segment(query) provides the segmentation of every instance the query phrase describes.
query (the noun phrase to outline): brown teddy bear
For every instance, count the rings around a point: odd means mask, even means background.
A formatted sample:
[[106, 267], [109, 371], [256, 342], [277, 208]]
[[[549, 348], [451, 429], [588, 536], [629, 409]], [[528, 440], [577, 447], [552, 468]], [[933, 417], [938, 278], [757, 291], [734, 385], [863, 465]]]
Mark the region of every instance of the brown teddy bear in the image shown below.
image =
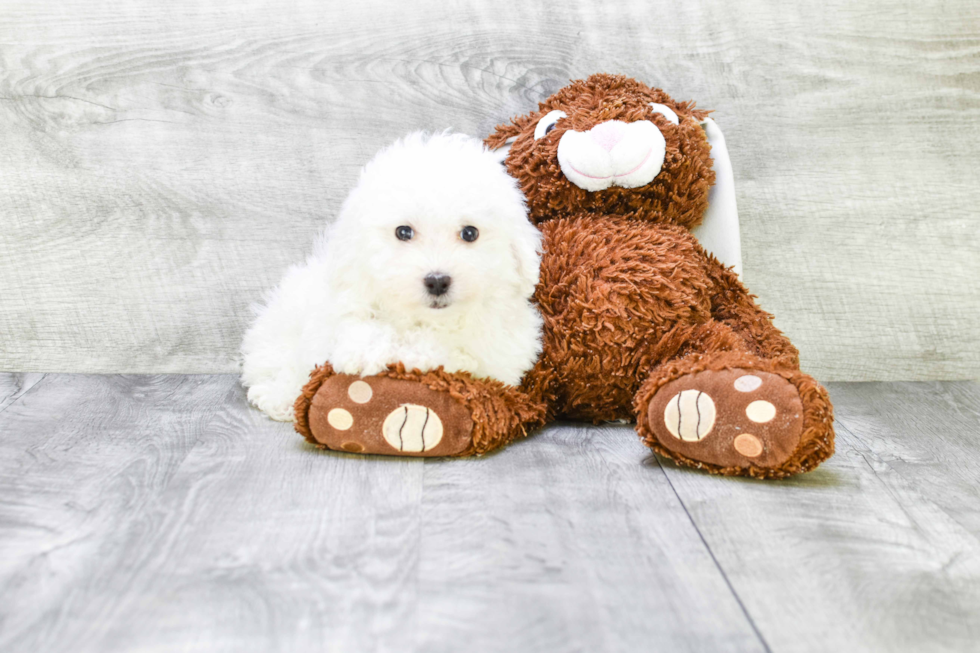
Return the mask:
[[665, 93], [623, 76], [597, 75], [570, 84], [540, 104], [538, 110], [500, 126], [485, 142], [493, 149], [512, 144], [504, 162], [526, 194], [530, 216], [544, 234], [541, 274], [535, 297], [544, 318], [544, 350], [520, 388], [440, 370], [424, 373], [393, 366], [381, 375], [362, 379], [333, 373], [328, 364], [316, 370], [296, 403], [296, 429], [311, 442], [331, 449], [366, 453], [420, 456], [459, 456], [486, 453], [558, 417], [590, 421], [631, 420], [648, 447], [678, 462], [720, 474], [778, 478], [812, 469], [834, 452], [832, 409], [826, 390], [799, 369], [797, 350], [756, 304], [735, 273], [705, 251], [689, 230], [703, 219], [714, 178], [710, 146], [700, 123], [708, 114], [688, 102], [675, 102]]

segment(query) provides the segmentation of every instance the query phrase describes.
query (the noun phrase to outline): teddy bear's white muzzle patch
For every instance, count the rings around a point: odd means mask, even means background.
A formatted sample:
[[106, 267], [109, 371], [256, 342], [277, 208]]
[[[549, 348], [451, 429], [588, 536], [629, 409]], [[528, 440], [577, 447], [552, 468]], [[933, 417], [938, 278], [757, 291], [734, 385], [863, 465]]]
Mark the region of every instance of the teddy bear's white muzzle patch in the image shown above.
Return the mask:
[[659, 174], [665, 157], [666, 143], [661, 131], [652, 122], [644, 120], [628, 123], [617, 121], [606, 121], [595, 126], [587, 132], [568, 130], [562, 135], [557, 152], [559, 165], [566, 178], [577, 186], [588, 191], [600, 191], [615, 185], [625, 188], [636, 188], [648, 184]]

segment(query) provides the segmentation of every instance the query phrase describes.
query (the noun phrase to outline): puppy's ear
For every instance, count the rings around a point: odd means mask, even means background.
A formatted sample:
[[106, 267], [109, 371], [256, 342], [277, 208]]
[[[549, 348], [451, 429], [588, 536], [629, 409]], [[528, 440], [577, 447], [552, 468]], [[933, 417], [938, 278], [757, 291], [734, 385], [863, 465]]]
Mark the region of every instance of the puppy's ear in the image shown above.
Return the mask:
[[521, 229], [519, 237], [512, 241], [511, 248], [518, 276], [521, 294], [526, 297], [530, 297], [534, 292], [539, 279], [541, 232], [528, 221]]
[[507, 139], [501, 147], [491, 151], [491, 153], [499, 163], [504, 164], [507, 156], [508, 155], [512, 145], [516, 140], [516, 136]]

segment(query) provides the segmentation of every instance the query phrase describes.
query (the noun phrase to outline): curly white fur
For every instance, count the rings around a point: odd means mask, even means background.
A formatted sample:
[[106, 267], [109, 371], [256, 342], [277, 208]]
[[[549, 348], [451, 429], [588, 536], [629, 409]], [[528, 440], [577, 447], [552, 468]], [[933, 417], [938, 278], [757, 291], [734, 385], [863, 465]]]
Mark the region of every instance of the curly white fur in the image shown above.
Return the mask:
[[[464, 135], [413, 133], [379, 153], [366, 165], [335, 222], [327, 228], [305, 263], [291, 267], [257, 312], [257, 318], [244, 337], [242, 382], [248, 389], [248, 400], [276, 420], [292, 420], [294, 403], [314, 366], [328, 360], [339, 373], [372, 375], [397, 362], [425, 371], [439, 366], [516, 385], [540, 353], [541, 318], [530, 300], [538, 279], [540, 232], [528, 221], [524, 199], [516, 183], [480, 141]], [[428, 294], [422, 280], [431, 273], [449, 274], [452, 280], [448, 293], [438, 298]], [[416, 234], [409, 242], [396, 239], [396, 227], [410, 225]], [[459, 235], [465, 225], [479, 229], [478, 240], [466, 243]]]

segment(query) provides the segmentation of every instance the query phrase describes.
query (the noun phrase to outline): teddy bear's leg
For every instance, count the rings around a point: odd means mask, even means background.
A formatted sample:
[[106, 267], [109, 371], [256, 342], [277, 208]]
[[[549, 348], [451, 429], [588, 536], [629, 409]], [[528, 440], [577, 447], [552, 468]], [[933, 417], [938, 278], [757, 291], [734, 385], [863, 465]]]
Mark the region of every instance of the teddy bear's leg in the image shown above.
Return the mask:
[[657, 366], [642, 385], [634, 400], [638, 432], [652, 449], [683, 464], [726, 475], [743, 475], [764, 478], [779, 478], [812, 469], [833, 453], [832, 408], [826, 391], [810, 377], [789, 363], [785, 356], [768, 359], [758, 356], [756, 344], [747, 343], [726, 324], [712, 321], [691, 332], [690, 346], [678, 356]]
[[711, 313], [714, 320], [728, 327], [741, 338], [747, 350], [762, 358], [793, 368], [799, 368], [799, 359], [798, 350], [783, 333], [772, 324], [773, 316], [760, 308], [736, 274], [715, 261], [708, 264], [708, 272], [715, 290], [712, 299]]
[[487, 453], [526, 433], [526, 426], [543, 420], [545, 408], [520, 390], [492, 380], [475, 379], [466, 373], [451, 374], [439, 369], [428, 372], [406, 371], [403, 366], [393, 366], [381, 374], [365, 377], [336, 374], [329, 365], [315, 369], [295, 405], [295, 429], [310, 442], [328, 449], [358, 453], [420, 457], [461, 456]]

